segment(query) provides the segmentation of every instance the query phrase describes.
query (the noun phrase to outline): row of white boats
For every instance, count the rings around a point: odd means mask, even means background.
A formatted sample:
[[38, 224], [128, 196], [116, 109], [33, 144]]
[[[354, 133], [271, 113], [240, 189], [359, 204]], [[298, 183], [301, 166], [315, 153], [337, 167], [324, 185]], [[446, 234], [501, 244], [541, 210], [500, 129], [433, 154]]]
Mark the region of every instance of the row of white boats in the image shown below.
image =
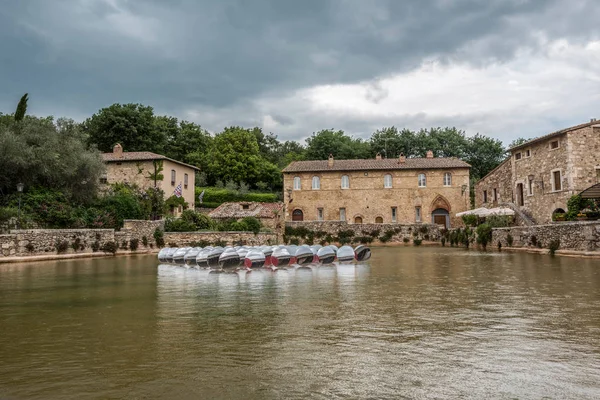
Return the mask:
[[331, 264], [337, 261], [341, 263], [362, 262], [371, 258], [371, 249], [361, 244], [355, 248], [348, 246], [338, 247], [334, 245], [322, 246], [318, 245], [308, 246], [284, 245], [266, 246], [250, 246], [204, 247], [164, 248], [159, 251], [158, 258], [161, 263], [168, 263], [188, 266], [194, 268], [198, 268], [222, 271], [244, 269], [248, 270], [260, 268], [276, 269], [294, 265], [302, 266], [312, 264], [316, 265]]

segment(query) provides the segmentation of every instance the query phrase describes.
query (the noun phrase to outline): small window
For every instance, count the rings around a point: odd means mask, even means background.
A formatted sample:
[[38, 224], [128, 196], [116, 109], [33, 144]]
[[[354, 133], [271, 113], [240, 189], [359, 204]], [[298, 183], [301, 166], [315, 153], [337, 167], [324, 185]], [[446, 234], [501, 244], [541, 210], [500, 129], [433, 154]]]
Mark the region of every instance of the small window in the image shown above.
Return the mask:
[[498, 201], [497, 188], [494, 188], [493, 191], [493, 201], [496, 202]]
[[392, 188], [392, 176], [391, 174], [388, 174], [384, 175], [384, 188]]
[[354, 223], [357, 224], [362, 224], [363, 220], [362, 221], [362, 217], [358, 216], [356, 218], [355, 216]]
[[529, 179], [528, 182], [528, 195], [531, 196], [533, 195], [533, 179]]
[[531, 155], [531, 150], [529, 149], [528, 148], [525, 152], [525, 157], [530, 157]]
[[553, 187], [553, 191], [561, 191], [562, 189], [562, 180], [561, 171], [559, 170], [557, 171], [553, 171], [552, 174], [553, 180], [552, 178]]
[[375, 222], [377, 224], [382, 224], [383, 222], [383, 218], [379, 216], [380, 217], [376, 217]]
[[599, 183], [600, 183], [600, 167], [596, 167], [596, 182]]
[[515, 154], [515, 160], [520, 160], [522, 157], [522, 153], [520, 152], [516, 153]]
[[312, 189], [315, 190], [319, 190], [320, 188], [320, 178], [317, 176], [313, 176], [312, 181]]
[[550, 144], [550, 149], [555, 149], [559, 148], [559, 142], [557, 139], [556, 141], [552, 141]]
[[484, 190], [483, 193], [483, 203], [487, 203], [488, 201], [487, 194], [487, 190]]
[[343, 175], [341, 178], [341, 188], [344, 189], [349, 189], [349, 177], [347, 175]]
[[171, 170], [171, 185], [174, 186], [175, 186], [176, 178], [176, 172], [175, 170]]
[[344, 208], [340, 208], [339, 211], [340, 217], [340, 221], [346, 221], [346, 209]]
[[103, 175], [99, 178], [100, 185], [101, 184], [105, 184], [109, 183], [107, 181], [107, 175], [105, 174]]
[[318, 208], [317, 211], [317, 217], [318, 221], [322, 221], [324, 220], [323, 213], [324, 215], [323, 208]]
[[301, 190], [301, 178], [297, 176], [293, 178], [293, 189], [296, 190]]
[[418, 175], [418, 186], [421, 187], [426, 187], [426, 175], [422, 173]]
[[397, 207], [392, 207], [391, 210], [391, 219], [393, 223], [396, 223], [397, 221]]
[[243, 204], [242, 207], [243, 210], [249, 210], [249, 205], [247, 204]]
[[422, 207], [418, 206], [416, 207], [415, 208], [415, 216], [416, 222], [421, 222], [421, 208]]
[[452, 182], [452, 177], [451, 173], [448, 173], [448, 172], [444, 174], [444, 178], [443, 182], [444, 186], [451, 186]]
[[186, 172], [184, 175], [184, 189], [187, 189], [188, 187], [188, 175]]

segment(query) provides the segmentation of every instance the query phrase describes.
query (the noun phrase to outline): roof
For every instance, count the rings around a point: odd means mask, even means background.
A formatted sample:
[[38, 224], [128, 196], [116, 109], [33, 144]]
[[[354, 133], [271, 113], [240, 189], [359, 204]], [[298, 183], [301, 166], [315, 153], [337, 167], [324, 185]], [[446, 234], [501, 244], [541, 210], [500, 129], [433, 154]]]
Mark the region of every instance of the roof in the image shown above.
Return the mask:
[[[217, 219], [222, 218], [242, 218], [246, 217], [267, 218], [275, 218], [277, 212], [283, 211], [283, 203], [271, 203], [249, 202], [228, 202], [222, 204], [218, 207], [209, 213], [209, 217]], [[248, 206], [248, 209], [243, 209], [244, 204]]]
[[586, 189], [580, 193], [580, 196], [585, 199], [599, 199], [600, 197], [600, 183], [598, 183]]
[[120, 157], [117, 153], [111, 152], [109, 153], [103, 153], [102, 156], [103, 161], [108, 163], [109, 162], [145, 161], [156, 160], [166, 160], [195, 169], [196, 170], [200, 170], [198, 167], [181, 162], [162, 155], [150, 152], [122, 152]]
[[460, 168], [471, 168], [469, 164], [455, 157], [447, 158], [437, 157], [439, 158], [406, 158], [405, 162], [401, 163], [398, 158], [388, 159], [363, 159], [341, 160], [335, 160], [332, 167], [328, 167], [328, 160], [296, 161], [291, 163], [282, 171], [283, 173], [300, 172], [339, 171], [374, 170], [410, 170]]
[[513, 147], [508, 150], [511, 151], [526, 147], [532, 144], [546, 140], [572, 131], [584, 128], [591, 126], [596, 125], [600, 126], [600, 122], [595, 119], [590, 120], [592, 121], [586, 123], [567, 128], [542, 136], [535, 138], [524, 143]]

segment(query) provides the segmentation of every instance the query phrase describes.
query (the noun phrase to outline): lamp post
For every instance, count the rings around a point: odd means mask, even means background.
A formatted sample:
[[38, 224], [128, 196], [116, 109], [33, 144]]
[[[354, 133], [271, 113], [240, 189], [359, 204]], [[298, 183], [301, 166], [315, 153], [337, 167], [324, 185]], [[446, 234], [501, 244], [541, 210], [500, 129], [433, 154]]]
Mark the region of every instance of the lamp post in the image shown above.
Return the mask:
[[21, 214], [20, 210], [21, 204], [21, 196], [24, 188], [24, 184], [22, 183], [18, 183], [17, 186], [17, 190], [19, 194], [18, 213], [18, 219], [17, 224], [18, 229], [20, 229], [20, 222]]

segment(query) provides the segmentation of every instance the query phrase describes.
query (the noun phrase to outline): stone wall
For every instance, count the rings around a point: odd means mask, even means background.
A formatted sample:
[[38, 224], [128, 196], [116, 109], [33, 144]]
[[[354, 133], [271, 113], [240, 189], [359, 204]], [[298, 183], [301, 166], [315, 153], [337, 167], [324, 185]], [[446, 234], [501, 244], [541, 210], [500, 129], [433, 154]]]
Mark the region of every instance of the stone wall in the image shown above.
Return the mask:
[[190, 246], [194, 242], [207, 242], [212, 245], [218, 242], [225, 242], [226, 245], [232, 245], [239, 243], [246, 245], [275, 245], [281, 240], [281, 236], [273, 233], [262, 233], [255, 234], [251, 232], [229, 232], [207, 231], [201, 231], [197, 232], [165, 232], [164, 236], [165, 246], [176, 247]]
[[499, 240], [503, 247], [508, 247], [507, 237], [510, 233], [513, 239], [512, 247], [537, 247], [548, 248], [549, 243], [553, 240], [560, 240], [560, 249], [565, 250], [588, 251], [600, 251], [600, 222], [594, 221], [592, 222], [565, 222], [524, 227], [494, 228], [492, 236], [492, 245], [496, 247]]
[[[57, 253], [57, 246], [63, 242], [67, 243], [66, 253], [82, 252], [80, 253], [92, 252], [92, 245], [97, 242], [101, 246], [110, 241], [114, 241], [114, 230], [110, 229], [30, 229], [28, 230], [12, 230], [8, 235], [0, 235], [1, 251], [1, 256], [21, 256]], [[72, 248], [74, 244], [77, 244], [77, 249]]]
[[164, 230], [165, 220], [158, 220], [154, 221], [150, 220], [125, 220], [124, 225], [120, 232], [124, 232], [127, 236], [127, 241], [134, 238], [139, 240], [140, 246], [142, 245], [144, 235], [146, 237], [149, 243], [154, 243], [154, 233], [157, 228]]
[[344, 221], [304, 221], [302, 222], [287, 222], [286, 227], [296, 228], [303, 227], [313, 232], [324, 232], [325, 235], [337, 236], [340, 231], [352, 231], [355, 237], [366, 236], [370, 236], [375, 231], [379, 231], [378, 237], [383, 236], [388, 231], [395, 231], [389, 242], [402, 242], [405, 237], [411, 240], [415, 237], [421, 238], [425, 238], [425, 240], [436, 241], [440, 240], [441, 236], [439, 226], [434, 224], [350, 224]]
[[[509, 157], [493, 170], [475, 184], [475, 208], [486, 207], [490, 208], [498, 206], [503, 203], [514, 202], [513, 198], [512, 181], [512, 157]], [[496, 193], [495, 198], [493, 193]]]

